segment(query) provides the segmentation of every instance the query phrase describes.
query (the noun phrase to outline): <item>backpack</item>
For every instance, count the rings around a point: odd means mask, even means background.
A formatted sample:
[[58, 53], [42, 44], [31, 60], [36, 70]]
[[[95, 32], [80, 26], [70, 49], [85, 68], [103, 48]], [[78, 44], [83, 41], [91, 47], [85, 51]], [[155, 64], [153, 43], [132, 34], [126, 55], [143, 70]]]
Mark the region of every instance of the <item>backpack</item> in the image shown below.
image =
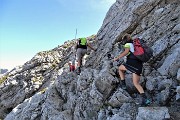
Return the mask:
[[83, 48], [87, 49], [87, 42], [86, 38], [80, 38], [78, 42], [77, 48]]
[[86, 45], [87, 41], [86, 38], [80, 38], [79, 44], [82, 45]]
[[151, 48], [148, 46], [147, 45], [142, 39], [137, 38], [133, 40], [134, 49], [134, 53], [133, 53], [136, 57], [137, 58], [143, 62], [147, 62], [153, 55], [153, 51], [152, 48]]

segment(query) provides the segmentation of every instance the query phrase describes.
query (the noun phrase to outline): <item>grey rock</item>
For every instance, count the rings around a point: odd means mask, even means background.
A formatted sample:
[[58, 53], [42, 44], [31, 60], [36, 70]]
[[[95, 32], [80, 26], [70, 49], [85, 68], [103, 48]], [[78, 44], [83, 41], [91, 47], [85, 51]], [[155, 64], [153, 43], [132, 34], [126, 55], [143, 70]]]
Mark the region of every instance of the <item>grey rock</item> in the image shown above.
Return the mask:
[[166, 103], [170, 101], [167, 101], [169, 98], [170, 93], [169, 89], [164, 89], [166, 90], [162, 90], [159, 94], [158, 92], [158, 101], [161, 105], [165, 105], [168, 104]]
[[175, 76], [180, 66], [180, 54], [179, 56], [180, 52], [180, 48], [178, 48], [172, 53], [174, 54], [169, 55], [165, 60], [163, 64], [158, 70], [162, 75], [166, 75], [171, 74], [169, 75]]
[[99, 110], [101, 111], [98, 113], [98, 120], [106, 120], [106, 115], [105, 110], [101, 109], [103, 110]]
[[180, 86], [177, 86], [176, 91], [177, 92], [176, 97], [176, 101], [180, 101]]
[[139, 107], [138, 110], [138, 114], [136, 118], [136, 120], [145, 120], [143, 119], [148, 120], [159, 120], [170, 119], [170, 114], [169, 116], [168, 109], [165, 107]]
[[98, 91], [102, 94], [104, 94], [102, 95], [106, 98], [109, 97], [109, 96], [114, 88], [116, 86], [111, 85], [112, 81], [119, 81], [113, 77], [108, 71], [104, 71], [100, 73], [99, 74], [95, 79], [95, 85]]
[[158, 90], [161, 90], [159, 91], [170, 88], [172, 84], [173, 81], [170, 79], [164, 79], [160, 81], [158, 85]]
[[152, 77], [147, 77], [147, 79], [146, 86], [147, 90], [151, 91], [155, 90], [158, 84], [157, 79], [156, 79]]
[[177, 86], [176, 91], [179, 95], [180, 92], [180, 86]]
[[[124, 33], [131, 33], [133, 38], [138, 37], [142, 38], [154, 50], [153, 57], [151, 60], [144, 64], [143, 71], [140, 82], [148, 96], [152, 98], [154, 104], [158, 106], [160, 102], [165, 107], [167, 102], [171, 105], [171, 109], [177, 105], [174, 97], [169, 101], [171, 94], [170, 87], [176, 88], [178, 84], [176, 78], [179, 80], [179, 56], [179, 41], [180, 37], [179, 33], [180, 9], [180, 4], [178, 0], [171, 0], [167, 1], [159, 0], [133, 0], [129, 1], [125, 0], [116, 0], [107, 13], [102, 25], [95, 38], [93, 37], [90, 41], [97, 50], [96, 52], [88, 50], [88, 54], [84, 60], [81, 74], [77, 76], [76, 72], [69, 72], [68, 62], [74, 59], [74, 47], [76, 40], [68, 41], [62, 45], [48, 51], [39, 52], [30, 60], [23, 65], [19, 66], [8, 72], [8, 76], [0, 86], [0, 119], [5, 119], [9, 120], [13, 119], [32, 120], [36, 119], [67, 120], [113, 120], [118, 119], [125, 120], [144, 119], [144, 115], [148, 119], [169, 119], [168, 109], [164, 107], [151, 108], [139, 108], [139, 113], [137, 110], [137, 106], [132, 97], [136, 100], [138, 92], [133, 84], [132, 73], [128, 71], [126, 73], [126, 80], [127, 90], [122, 90], [120, 86], [112, 85], [113, 81], [117, 82], [119, 79], [117, 71], [119, 66], [124, 60], [123, 58], [116, 62], [113, 62], [113, 57], [118, 56], [124, 49], [120, 42]], [[112, 58], [107, 58], [108, 54], [111, 54]], [[176, 100], [180, 99], [177, 95]], [[176, 91], [180, 91], [178, 87]], [[174, 112], [171, 113], [173, 116]]]
[[39, 94], [34, 95], [32, 98], [27, 99], [21, 104], [20, 104], [16, 107], [15, 107], [11, 113], [6, 116], [5, 120], [16, 120], [23, 119], [21, 120], [28, 119], [35, 119], [41, 114], [40, 110], [41, 106], [40, 108], [41, 103], [44, 99], [44, 96]]
[[180, 84], [180, 69], [179, 67], [177, 74], [177, 79], [179, 82]]
[[133, 118], [131, 116], [125, 113], [119, 113], [114, 115], [108, 120], [131, 120]]
[[108, 103], [113, 107], [119, 107], [123, 105], [123, 103], [125, 103], [130, 102], [132, 98], [131, 98], [129, 94], [124, 91], [120, 88], [113, 94], [113, 96], [111, 98]]
[[177, 24], [173, 29], [173, 31], [180, 32], [180, 24]]

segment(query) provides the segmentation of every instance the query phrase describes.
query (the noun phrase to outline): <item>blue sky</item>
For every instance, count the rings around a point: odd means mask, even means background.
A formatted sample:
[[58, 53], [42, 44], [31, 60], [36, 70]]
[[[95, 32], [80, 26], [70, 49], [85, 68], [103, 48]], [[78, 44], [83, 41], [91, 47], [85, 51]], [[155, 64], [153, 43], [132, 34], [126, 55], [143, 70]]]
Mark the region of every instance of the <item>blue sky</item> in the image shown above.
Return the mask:
[[75, 39], [75, 31], [77, 27], [77, 37], [86, 37], [97, 33], [102, 24], [106, 14], [111, 5], [116, 1], [114, 0], [0, 0], [0, 68], [6, 68], [11, 69], [18, 65], [21, 65], [32, 58], [38, 52], [52, 49], [58, 46], [58, 45], [62, 45], [65, 41]]

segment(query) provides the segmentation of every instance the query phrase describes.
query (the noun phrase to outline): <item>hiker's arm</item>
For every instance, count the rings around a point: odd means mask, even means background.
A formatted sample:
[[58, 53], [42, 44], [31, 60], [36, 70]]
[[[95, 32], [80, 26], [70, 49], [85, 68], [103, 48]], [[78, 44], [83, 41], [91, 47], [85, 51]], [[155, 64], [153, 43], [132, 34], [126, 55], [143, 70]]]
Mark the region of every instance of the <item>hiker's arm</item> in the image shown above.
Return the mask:
[[88, 43], [87, 42], [87, 46], [91, 48], [92, 50], [97, 51]]
[[129, 53], [130, 49], [131, 48], [125, 48], [125, 51], [120, 54], [119, 56], [114, 59], [114, 61], [116, 61], [121, 58], [125, 56]]

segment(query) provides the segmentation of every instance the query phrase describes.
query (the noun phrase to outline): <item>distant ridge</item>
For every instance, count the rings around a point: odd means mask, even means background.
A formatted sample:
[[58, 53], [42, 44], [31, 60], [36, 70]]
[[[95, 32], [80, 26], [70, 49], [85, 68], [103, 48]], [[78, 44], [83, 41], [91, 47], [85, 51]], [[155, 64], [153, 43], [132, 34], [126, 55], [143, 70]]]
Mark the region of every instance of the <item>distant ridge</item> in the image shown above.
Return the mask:
[[0, 67], [0, 74], [3, 74], [7, 72], [9, 70], [7, 69], [1, 69]]

